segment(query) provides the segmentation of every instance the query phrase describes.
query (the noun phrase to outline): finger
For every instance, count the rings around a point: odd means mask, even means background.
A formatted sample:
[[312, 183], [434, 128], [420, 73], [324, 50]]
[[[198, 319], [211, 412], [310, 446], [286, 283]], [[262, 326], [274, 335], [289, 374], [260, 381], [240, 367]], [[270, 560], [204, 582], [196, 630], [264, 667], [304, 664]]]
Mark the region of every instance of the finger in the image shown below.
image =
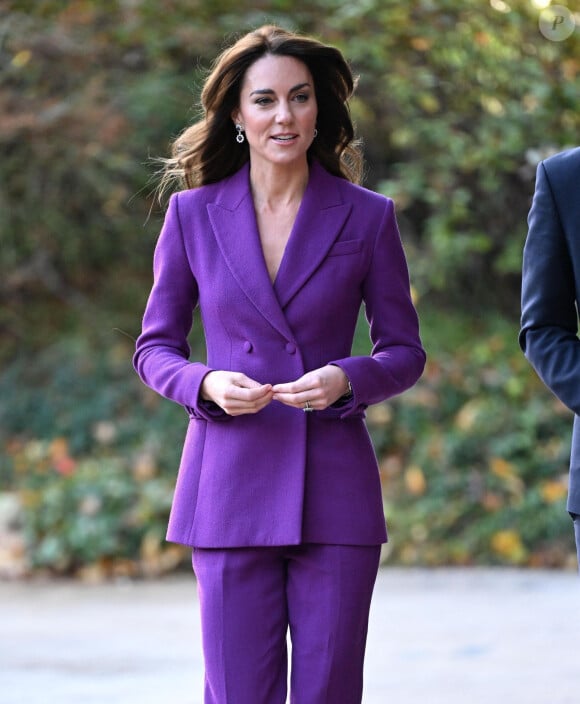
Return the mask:
[[255, 388], [263, 386], [272, 386], [269, 384], [263, 384], [255, 380], [241, 372], [237, 373], [231, 373], [229, 379], [232, 384], [241, 388]]
[[309, 394], [275, 394], [273, 398], [278, 401], [287, 404], [287, 405], [298, 406], [304, 405], [307, 400], [311, 402], [314, 400]]
[[296, 386], [296, 382], [287, 382], [289, 383], [277, 384], [272, 387], [273, 391], [276, 395], [283, 394], [293, 394], [301, 390], [301, 389]]
[[274, 393], [279, 394], [279, 393], [286, 394], [296, 394], [309, 391], [313, 389], [315, 385], [305, 376], [291, 382], [273, 385], [273, 389]]
[[266, 397], [253, 401], [244, 401], [246, 400], [228, 398], [223, 400], [221, 406], [224, 411], [230, 415], [238, 415], [256, 413], [260, 411], [271, 402], [271, 398]]
[[271, 397], [273, 394], [271, 384], [264, 384], [250, 387], [246, 387], [235, 385], [231, 386], [226, 395], [233, 399], [238, 399], [244, 402], [253, 402], [263, 398]]
[[270, 385], [264, 385], [251, 389], [247, 389], [233, 385], [229, 387], [221, 400], [220, 406], [228, 413], [253, 413], [260, 410], [272, 401], [273, 395]]
[[298, 408], [305, 408], [307, 401], [311, 408], [318, 410], [324, 407], [326, 405], [320, 402], [320, 399], [315, 392], [303, 392], [299, 394], [293, 394], [275, 395], [274, 399], [286, 405]]

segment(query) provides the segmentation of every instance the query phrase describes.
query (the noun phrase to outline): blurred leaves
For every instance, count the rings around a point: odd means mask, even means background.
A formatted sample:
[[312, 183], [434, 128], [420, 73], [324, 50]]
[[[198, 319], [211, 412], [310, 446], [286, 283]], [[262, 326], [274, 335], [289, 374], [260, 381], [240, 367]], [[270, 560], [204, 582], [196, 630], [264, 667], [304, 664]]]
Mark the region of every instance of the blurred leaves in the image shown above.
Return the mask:
[[[4, 491], [16, 492], [22, 509], [21, 528], [25, 536], [29, 569], [78, 574], [85, 577], [154, 575], [173, 569], [183, 561], [187, 550], [165, 544], [164, 538], [181, 438], [187, 419], [186, 414], [174, 404], [162, 403], [140, 383], [130, 368], [130, 347], [123, 343], [114, 344], [105, 356], [95, 360], [86, 344], [77, 340], [59, 344], [39, 356], [36, 369], [23, 365], [0, 377], [0, 397], [14, 399], [10, 407], [3, 405], [0, 419], [2, 450], [0, 457], [0, 481]], [[48, 380], [34, 391], [35, 381], [42, 378]], [[15, 384], [28, 393], [18, 393]]]
[[390, 527], [389, 559], [407, 564], [522, 564], [538, 566], [563, 566], [575, 562], [573, 533], [566, 507], [568, 465], [572, 414], [550, 395], [530, 370], [518, 347], [513, 321], [487, 317], [475, 320], [457, 315], [422, 315], [424, 342], [431, 354], [424, 377], [413, 390], [390, 402], [369, 410], [369, 427], [379, 454], [387, 520]]
[[476, 301], [514, 312], [525, 222], [537, 159], [576, 141], [580, 125], [579, 94], [580, 48], [577, 41], [548, 42], [537, 29], [538, 10], [525, 0], [502, 3], [415, 0], [402, 4], [393, 0], [367, 0], [354, 4], [340, 0], [257, 2], [155, 0], [70, 0], [66, 2], [7, 0], [0, 22], [0, 175], [0, 264], [6, 272], [0, 283], [0, 297], [15, 313], [0, 316], [0, 330], [7, 330], [7, 353], [24, 340], [39, 345], [47, 327], [33, 320], [24, 339], [20, 315], [29, 318], [24, 299], [47, 312], [47, 304], [64, 308], [69, 323], [88, 318], [87, 303], [108, 295], [119, 301], [118, 316], [130, 321], [141, 308], [142, 300], [123, 296], [124, 277], [144, 291], [149, 278], [151, 249], [159, 227], [159, 214], [151, 201], [153, 166], [148, 159], [166, 155], [169, 141], [196, 115], [195, 101], [205, 72], [218, 51], [237, 34], [268, 20], [315, 34], [343, 49], [361, 80], [352, 108], [369, 157], [367, 185], [395, 197], [404, 238], [413, 260], [414, 283], [420, 294], [437, 291], [440, 300], [457, 305], [458, 291], [464, 306]]

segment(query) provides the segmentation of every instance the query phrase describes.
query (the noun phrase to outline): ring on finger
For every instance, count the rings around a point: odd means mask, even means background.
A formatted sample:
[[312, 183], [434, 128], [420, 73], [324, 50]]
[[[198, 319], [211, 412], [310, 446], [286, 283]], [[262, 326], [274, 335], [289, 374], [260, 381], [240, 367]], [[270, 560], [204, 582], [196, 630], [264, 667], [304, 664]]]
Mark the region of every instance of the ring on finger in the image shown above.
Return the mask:
[[304, 405], [303, 410], [305, 412], [311, 412], [313, 409], [309, 401], [307, 400]]

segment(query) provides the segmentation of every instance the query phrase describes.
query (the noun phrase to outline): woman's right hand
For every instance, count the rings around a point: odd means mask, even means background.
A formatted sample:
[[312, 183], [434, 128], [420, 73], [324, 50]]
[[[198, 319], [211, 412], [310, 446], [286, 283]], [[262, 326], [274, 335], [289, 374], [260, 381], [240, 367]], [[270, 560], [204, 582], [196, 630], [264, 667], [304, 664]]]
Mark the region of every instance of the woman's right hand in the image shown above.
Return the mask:
[[200, 397], [207, 401], [213, 401], [229, 415], [233, 416], [257, 413], [270, 403], [273, 397], [272, 384], [261, 384], [242, 373], [226, 371], [211, 371], [204, 378], [200, 390]]

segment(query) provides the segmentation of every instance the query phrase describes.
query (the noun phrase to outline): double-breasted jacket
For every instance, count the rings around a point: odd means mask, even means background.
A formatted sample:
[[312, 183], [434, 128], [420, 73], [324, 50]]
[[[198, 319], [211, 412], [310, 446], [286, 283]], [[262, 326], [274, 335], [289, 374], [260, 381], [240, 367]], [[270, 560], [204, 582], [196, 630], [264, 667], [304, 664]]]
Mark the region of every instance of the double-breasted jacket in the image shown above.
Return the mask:
[[[274, 284], [269, 278], [260, 243], [247, 166], [223, 181], [172, 195], [154, 256], [154, 279], [134, 357], [136, 370], [147, 385], [186, 408], [189, 418], [167, 534], [169, 540], [199, 547], [291, 545], [306, 542], [370, 545], [387, 540], [377, 460], [364, 421], [366, 407], [407, 390], [421, 375], [425, 361], [392, 200], [329, 174], [317, 161], [310, 165], [310, 178]], [[216, 405], [200, 398], [201, 381], [210, 370], [237, 370], [262, 383], [284, 383], [330, 363], [341, 366], [352, 385], [352, 397], [325, 410], [307, 413], [274, 401], [257, 414], [231, 417]], [[187, 340], [196, 307], [200, 313], [206, 340], [207, 359], [192, 361]], [[352, 356], [351, 349], [360, 309], [364, 303], [373, 349], [367, 356]]]

